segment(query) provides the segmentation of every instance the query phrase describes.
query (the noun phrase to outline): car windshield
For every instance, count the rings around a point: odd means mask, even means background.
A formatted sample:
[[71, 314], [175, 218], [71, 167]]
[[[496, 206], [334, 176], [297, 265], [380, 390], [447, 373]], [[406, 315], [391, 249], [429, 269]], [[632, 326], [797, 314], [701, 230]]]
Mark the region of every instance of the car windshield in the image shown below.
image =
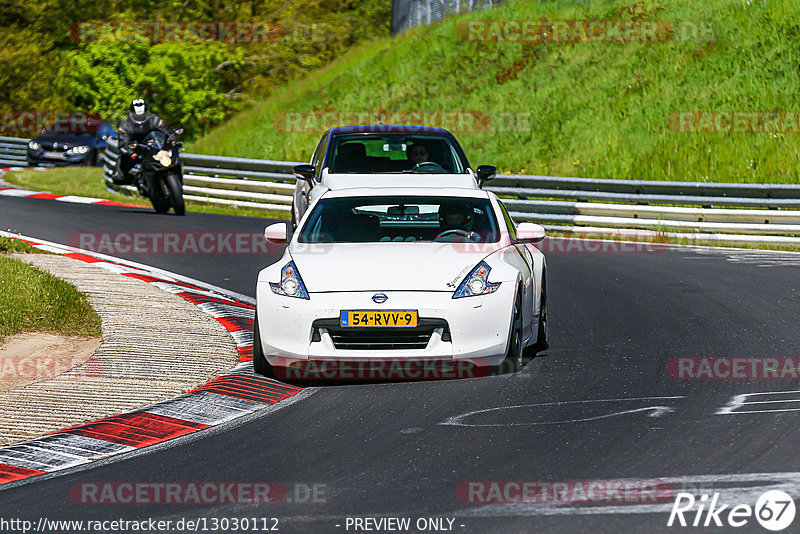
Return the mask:
[[317, 203], [304, 226], [298, 239], [302, 243], [406, 242], [472, 242], [493, 243], [499, 240], [498, 224], [489, 199], [431, 196], [377, 196], [322, 199]]
[[467, 173], [466, 163], [463, 159], [453, 140], [449, 136], [430, 134], [409, 135], [403, 134], [359, 134], [335, 136], [333, 158], [329, 166], [331, 173], [401, 173], [405, 172], [443, 174], [462, 174]]

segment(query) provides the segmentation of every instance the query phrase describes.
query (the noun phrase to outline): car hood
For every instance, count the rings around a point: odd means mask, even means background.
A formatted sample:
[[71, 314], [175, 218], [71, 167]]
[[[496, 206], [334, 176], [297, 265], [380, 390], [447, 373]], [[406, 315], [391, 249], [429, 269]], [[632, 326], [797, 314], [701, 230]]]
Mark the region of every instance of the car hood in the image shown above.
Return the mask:
[[90, 138], [67, 134], [45, 134], [33, 138], [32, 141], [39, 143], [43, 148], [47, 149], [52, 148], [53, 143], [58, 143], [59, 146], [67, 145], [68, 147], [81, 146], [92, 146], [96, 143], [96, 138]]
[[477, 182], [471, 174], [428, 174], [406, 173], [390, 173], [388, 174], [328, 174], [324, 179], [324, 185], [333, 190], [369, 187], [379, 187], [452, 188], [478, 189]]
[[379, 243], [325, 244], [311, 245], [295, 244], [288, 250], [309, 293], [348, 291], [453, 291], [468, 273], [473, 268], [490, 253], [498, 249], [499, 244], [431, 243], [383, 242]]

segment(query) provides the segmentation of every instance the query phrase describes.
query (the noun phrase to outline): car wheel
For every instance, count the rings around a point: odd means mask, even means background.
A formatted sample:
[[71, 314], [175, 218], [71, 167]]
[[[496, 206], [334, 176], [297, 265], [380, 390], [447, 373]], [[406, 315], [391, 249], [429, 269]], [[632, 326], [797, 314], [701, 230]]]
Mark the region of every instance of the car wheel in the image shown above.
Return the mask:
[[508, 344], [505, 360], [511, 364], [512, 373], [522, 369], [523, 349], [523, 325], [522, 302], [522, 294], [520, 290], [515, 299], [514, 309], [513, 312]]
[[254, 317], [253, 348], [253, 369], [255, 374], [266, 376], [270, 376], [272, 373], [271, 365], [267, 361], [263, 353], [263, 348], [261, 344], [257, 312], [257, 310]]
[[82, 162], [81, 163], [82, 166], [96, 166], [96, 158], [97, 156], [95, 151], [91, 150], [86, 156]]
[[549, 334], [548, 323], [547, 302], [546, 279], [546, 274], [543, 274], [542, 285], [542, 291], [538, 325], [537, 341], [533, 348], [536, 353], [546, 350], [549, 346]]

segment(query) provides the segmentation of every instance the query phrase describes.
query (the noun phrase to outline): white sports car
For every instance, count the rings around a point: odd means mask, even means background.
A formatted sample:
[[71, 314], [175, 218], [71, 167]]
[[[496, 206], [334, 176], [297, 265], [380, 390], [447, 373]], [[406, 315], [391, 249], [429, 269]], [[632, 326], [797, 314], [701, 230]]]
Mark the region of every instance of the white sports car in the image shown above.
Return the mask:
[[311, 362], [334, 361], [468, 361], [475, 365], [493, 367], [508, 359], [517, 370], [522, 364], [523, 350], [542, 351], [548, 344], [545, 256], [531, 244], [544, 239], [544, 229], [535, 223], [514, 224], [504, 206], [493, 193], [477, 189], [367, 188], [328, 191], [312, 204], [294, 234], [289, 237], [287, 223], [277, 223], [265, 228], [267, 242], [288, 244], [282, 259], [259, 272], [254, 340], [254, 371], [262, 375]]
[[291, 210], [292, 223], [295, 227], [311, 203], [328, 190], [364, 187], [451, 187], [479, 189], [483, 184], [495, 177], [496, 167], [482, 164], [473, 170], [456, 138], [446, 129], [422, 126], [380, 125], [349, 126], [332, 128], [323, 134], [308, 164], [294, 166], [296, 181]]

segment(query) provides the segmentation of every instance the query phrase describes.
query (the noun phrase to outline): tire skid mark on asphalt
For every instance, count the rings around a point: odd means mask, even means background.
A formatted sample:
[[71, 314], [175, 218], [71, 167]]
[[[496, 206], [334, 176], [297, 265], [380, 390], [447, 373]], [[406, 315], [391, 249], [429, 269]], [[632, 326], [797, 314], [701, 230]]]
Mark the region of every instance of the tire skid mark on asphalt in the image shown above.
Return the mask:
[[716, 259], [723, 256], [728, 263], [755, 265], [761, 267], [790, 266], [800, 266], [800, 253], [789, 251], [779, 251], [739, 249], [719, 248], [720, 249], [698, 247], [694, 252], [700, 256], [687, 256], [683, 259], [701, 260], [708, 259]]
[[223, 325], [236, 342], [240, 363], [227, 373], [188, 393], [123, 414], [80, 425], [0, 449], [0, 487], [14, 485], [32, 477], [65, 469], [133, 451], [219, 425], [269, 407], [298, 394], [304, 389], [254, 374], [250, 363], [252, 356], [254, 305], [203, 286], [202, 282], [192, 283], [149, 272], [144, 266], [132, 266], [123, 260], [100, 257], [65, 246], [2, 232], [0, 234], [20, 240], [37, 248], [96, 265], [121, 275], [138, 279], [181, 297], [200, 308]]

